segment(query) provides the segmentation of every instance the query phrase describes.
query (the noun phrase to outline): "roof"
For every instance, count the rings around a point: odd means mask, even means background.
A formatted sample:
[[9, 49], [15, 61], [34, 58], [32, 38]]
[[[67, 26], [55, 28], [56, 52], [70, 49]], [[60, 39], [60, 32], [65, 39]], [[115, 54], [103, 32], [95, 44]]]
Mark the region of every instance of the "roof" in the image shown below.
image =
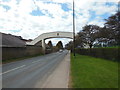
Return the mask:
[[23, 38], [19, 36], [15, 36], [10, 34], [1, 33], [2, 35], [2, 47], [22, 47], [26, 45], [25, 43], [26, 42], [20, 39]]

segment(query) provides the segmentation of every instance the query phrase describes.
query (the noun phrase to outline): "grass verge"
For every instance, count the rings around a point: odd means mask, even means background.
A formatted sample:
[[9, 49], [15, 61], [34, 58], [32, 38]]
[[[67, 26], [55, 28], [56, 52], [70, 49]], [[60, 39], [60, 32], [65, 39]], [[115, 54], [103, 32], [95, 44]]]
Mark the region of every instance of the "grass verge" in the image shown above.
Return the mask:
[[4, 64], [12, 62], [18, 61], [30, 58], [35, 57], [43, 55], [41, 54], [38, 55], [26, 56], [25, 57], [17, 58], [10, 59], [6, 60], [2, 60], [2, 64]]
[[87, 56], [76, 54], [76, 57], [73, 56], [73, 54], [71, 54], [71, 74], [72, 84], [72, 88], [118, 88], [118, 63], [116, 62], [114, 62], [98, 58], [94, 58], [94, 57]]

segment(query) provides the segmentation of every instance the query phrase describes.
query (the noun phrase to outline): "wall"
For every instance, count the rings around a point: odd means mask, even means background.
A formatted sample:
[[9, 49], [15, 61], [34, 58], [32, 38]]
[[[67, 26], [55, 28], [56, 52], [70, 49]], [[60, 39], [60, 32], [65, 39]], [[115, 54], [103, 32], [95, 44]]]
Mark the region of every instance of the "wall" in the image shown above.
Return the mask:
[[24, 57], [33, 56], [37, 55], [42, 54], [42, 47], [32, 46], [27, 46], [25, 47], [2, 47], [2, 60], [6, 60], [18, 58]]
[[100, 58], [106, 59], [114, 61], [119, 61], [120, 63], [120, 48], [94, 48], [90, 49], [76, 49], [76, 53], [78, 53], [82, 55], [87, 55]]

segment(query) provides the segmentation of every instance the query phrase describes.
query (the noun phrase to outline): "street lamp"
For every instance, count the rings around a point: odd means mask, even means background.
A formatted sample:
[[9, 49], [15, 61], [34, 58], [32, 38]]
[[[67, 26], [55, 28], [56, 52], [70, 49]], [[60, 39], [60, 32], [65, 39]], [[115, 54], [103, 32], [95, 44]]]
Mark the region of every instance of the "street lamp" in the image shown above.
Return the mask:
[[74, 0], [73, 1], [73, 52], [75, 57], [75, 19], [74, 16], [75, 18], [74, 9]]

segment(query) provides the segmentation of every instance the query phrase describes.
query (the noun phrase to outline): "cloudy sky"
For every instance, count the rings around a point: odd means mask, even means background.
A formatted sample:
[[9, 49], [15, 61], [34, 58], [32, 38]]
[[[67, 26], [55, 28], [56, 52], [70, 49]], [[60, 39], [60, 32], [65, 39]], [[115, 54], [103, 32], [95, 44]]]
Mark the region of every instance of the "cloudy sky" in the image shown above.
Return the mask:
[[[33, 39], [43, 33], [57, 31], [68, 31], [72, 32], [72, 13], [73, 15], [72, 8], [72, 0], [0, 0], [0, 32], [7, 33], [9, 33], [15, 35], [21, 36], [26, 39]], [[82, 27], [87, 24], [95, 24], [100, 26], [104, 26], [103, 25], [105, 21], [103, 20], [106, 19], [117, 11], [117, 4], [118, 0], [74, 0], [75, 2], [75, 16], [76, 32], [78, 32], [83, 29], [82, 28]], [[69, 41], [71, 40], [69, 39], [50, 39], [54, 42], [52, 43], [55, 44], [60, 40], [65, 44]], [[46, 40], [47, 43], [50, 40]]]

